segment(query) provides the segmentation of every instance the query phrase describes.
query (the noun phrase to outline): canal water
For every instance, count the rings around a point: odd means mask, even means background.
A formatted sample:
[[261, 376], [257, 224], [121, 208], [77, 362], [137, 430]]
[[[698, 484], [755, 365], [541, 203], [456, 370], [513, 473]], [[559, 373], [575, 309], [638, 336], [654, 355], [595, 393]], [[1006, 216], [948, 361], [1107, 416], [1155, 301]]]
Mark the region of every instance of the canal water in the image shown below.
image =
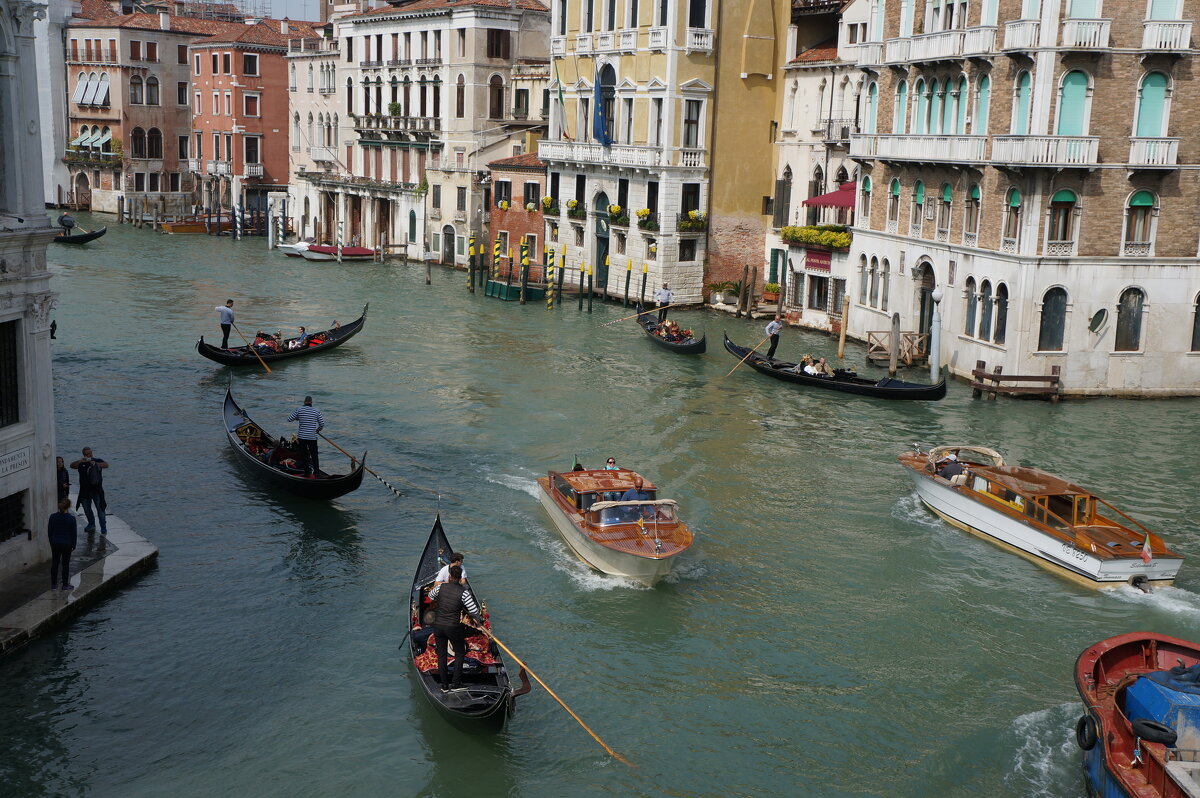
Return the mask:
[[[83, 226], [110, 223], [109, 235], [84, 249], [51, 245], [59, 338], [54, 344], [59, 453], [69, 457], [86, 444], [111, 463], [106, 482], [111, 509], [160, 546], [160, 566], [72, 624], [0, 663], [0, 795], [331, 795], [687, 795], [1083, 796], [1072, 727], [1080, 712], [1070, 670], [1081, 649], [1111, 634], [1144, 629], [1200, 640], [1200, 544], [1195, 401], [975, 401], [960, 383], [939, 403], [892, 403], [796, 390], [735, 365], [719, 344], [723, 328], [743, 344], [760, 340], [762, 324], [704, 311], [680, 313], [686, 325], [706, 329], [710, 345], [704, 357], [675, 357], [646, 341], [612, 304], [581, 314], [572, 301], [552, 312], [467, 294], [464, 274], [398, 264], [315, 264], [266, 252], [262, 240], [166, 236], [82, 215]], [[1177, 586], [1154, 593], [1087, 591], [947, 526], [922, 509], [895, 457], [912, 443], [976, 442], [1094, 488], [1158, 531], [1188, 558]], [[491, 609], [497, 632], [634, 770], [610, 759], [540, 688], [522, 699], [505, 733], [484, 737], [462, 734], [427, 707], [398, 651], [412, 572], [439, 505], [451, 543], [467, 551], [467, 571]], [[569, 555], [535, 499], [535, 478], [575, 457], [594, 467], [610, 455], [656, 480], [697, 531], [697, 541], [669, 582], [650, 590], [589, 571]], [[234, 393], [258, 421], [276, 432], [306, 393], [324, 410], [328, 434], [406, 491], [399, 499], [375, 481], [326, 506], [289, 499], [248, 480], [227, 451], [219, 408], [232, 374]], [[370, 301], [366, 331], [326, 357], [234, 373], [196, 355], [194, 341], [218, 335], [214, 306], [233, 296], [242, 330], [348, 323]], [[834, 354], [835, 340], [788, 330], [780, 351]]]

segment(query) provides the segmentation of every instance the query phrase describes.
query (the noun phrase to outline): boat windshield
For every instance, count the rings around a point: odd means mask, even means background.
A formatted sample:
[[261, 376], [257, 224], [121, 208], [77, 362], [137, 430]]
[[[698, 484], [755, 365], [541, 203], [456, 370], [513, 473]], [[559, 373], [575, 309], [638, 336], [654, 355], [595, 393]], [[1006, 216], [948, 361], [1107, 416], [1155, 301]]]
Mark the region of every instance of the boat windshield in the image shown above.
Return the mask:
[[635, 523], [640, 518], [644, 519], [644, 523], [671, 523], [675, 522], [674, 506], [669, 504], [639, 503], [628, 502], [617, 506], [607, 506], [590, 514], [591, 523], [602, 526]]

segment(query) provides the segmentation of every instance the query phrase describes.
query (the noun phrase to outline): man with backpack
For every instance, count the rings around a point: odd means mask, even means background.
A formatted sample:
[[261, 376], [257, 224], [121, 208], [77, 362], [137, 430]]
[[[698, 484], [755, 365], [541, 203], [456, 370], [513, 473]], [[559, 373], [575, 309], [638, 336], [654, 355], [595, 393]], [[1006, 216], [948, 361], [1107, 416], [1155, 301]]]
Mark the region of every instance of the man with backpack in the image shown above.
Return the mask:
[[83, 506], [88, 524], [84, 533], [93, 533], [95, 529], [95, 518], [93, 512], [93, 504], [98, 515], [102, 537], [107, 534], [106, 513], [106, 504], [102, 481], [102, 470], [110, 467], [104, 459], [94, 458], [91, 447], [83, 447], [82, 458], [71, 463], [70, 467], [79, 471], [79, 491], [76, 507]]

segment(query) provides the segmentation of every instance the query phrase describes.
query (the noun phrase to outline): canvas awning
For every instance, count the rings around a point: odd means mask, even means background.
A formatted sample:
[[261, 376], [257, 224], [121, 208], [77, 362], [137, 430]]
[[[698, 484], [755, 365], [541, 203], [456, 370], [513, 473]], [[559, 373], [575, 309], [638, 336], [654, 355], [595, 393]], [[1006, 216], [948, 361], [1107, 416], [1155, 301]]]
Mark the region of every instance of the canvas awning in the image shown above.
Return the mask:
[[89, 132], [84, 132], [70, 142], [70, 146], [77, 146], [81, 144], [84, 140], [90, 138], [92, 134]]
[[835, 191], [804, 200], [802, 204], [806, 206], [848, 208], [853, 208], [855, 204], [855, 191], [856, 183], [850, 182], [843, 184]]
[[101, 134], [98, 130], [97, 132], [90, 134], [81, 142], [80, 147], [87, 148], [94, 146]]
[[111, 131], [106, 130], [98, 139], [93, 142], [92, 146], [101, 146], [106, 143], [110, 141], [112, 137]]

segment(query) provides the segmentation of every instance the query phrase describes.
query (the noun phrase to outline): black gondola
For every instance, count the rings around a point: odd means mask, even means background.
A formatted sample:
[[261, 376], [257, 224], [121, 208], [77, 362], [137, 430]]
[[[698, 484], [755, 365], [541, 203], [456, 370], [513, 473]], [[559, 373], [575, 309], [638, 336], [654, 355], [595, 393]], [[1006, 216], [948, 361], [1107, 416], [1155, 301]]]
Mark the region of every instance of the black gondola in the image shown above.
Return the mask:
[[[706, 339], [704, 335], [697, 339], [693, 337], [681, 342], [672, 342], [657, 334], [660, 324], [651, 312], [634, 317], [650, 339], [660, 346], [670, 351], [681, 354], [700, 354], [706, 352]], [[640, 304], [636, 306], [639, 313], [643, 310]]]
[[[515, 697], [529, 691], [528, 682], [522, 671], [522, 688], [514, 692], [498, 646], [482, 634], [468, 637], [469, 651], [464, 661], [463, 676], [464, 688], [442, 692], [439, 678], [434, 641], [426, 636], [414, 636], [422, 627], [422, 615], [429, 610], [428, 593], [434, 585], [439, 570], [448, 563], [453, 552], [445, 536], [439, 516], [435, 521], [419, 562], [412, 586], [408, 636], [399, 648], [407, 653], [416, 677], [429, 702], [448, 718], [457, 724], [469, 728], [499, 730], [515, 709]], [[477, 605], [483, 606], [468, 584]]]
[[303, 457], [300, 451], [287, 449], [282, 439], [274, 439], [250, 418], [227, 390], [223, 413], [228, 439], [240, 462], [265, 481], [301, 497], [317, 500], [327, 500], [339, 497], [357, 489], [363, 480], [366, 453], [357, 463], [351, 474], [333, 475], [321, 472], [314, 478], [306, 478], [304, 470], [295, 466]]
[[106, 226], [94, 231], [74, 234], [64, 231], [51, 240], [57, 243], [78, 244], [88, 243], [105, 235], [107, 231]]
[[748, 357], [745, 362], [759, 372], [781, 380], [803, 386], [812, 387], [877, 398], [919, 400], [940, 400], [947, 394], [945, 377], [938, 384], [926, 384], [912, 383], [890, 378], [875, 380], [860, 377], [853, 373], [839, 371], [832, 377], [816, 377], [793, 371], [795, 364], [778, 360], [770, 360], [756, 353], [751, 355], [751, 350], [733, 343], [725, 333], [724, 338], [725, 349], [739, 359]]
[[290, 359], [314, 354], [336, 348], [355, 335], [363, 328], [369, 305], [365, 305], [360, 318], [348, 324], [307, 335], [308, 340], [324, 335], [324, 342], [289, 349], [288, 345], [299, 339], [287, 339], [281, 342], [280, 352], [260, 351], [258, 357], [246, 346], [224, 349], [206, 343], [202, 335], [196, 347], [199, 354], [218, 363], [235, 366], [244, 365], [259, 365], [261, 360], [267, 362]]

